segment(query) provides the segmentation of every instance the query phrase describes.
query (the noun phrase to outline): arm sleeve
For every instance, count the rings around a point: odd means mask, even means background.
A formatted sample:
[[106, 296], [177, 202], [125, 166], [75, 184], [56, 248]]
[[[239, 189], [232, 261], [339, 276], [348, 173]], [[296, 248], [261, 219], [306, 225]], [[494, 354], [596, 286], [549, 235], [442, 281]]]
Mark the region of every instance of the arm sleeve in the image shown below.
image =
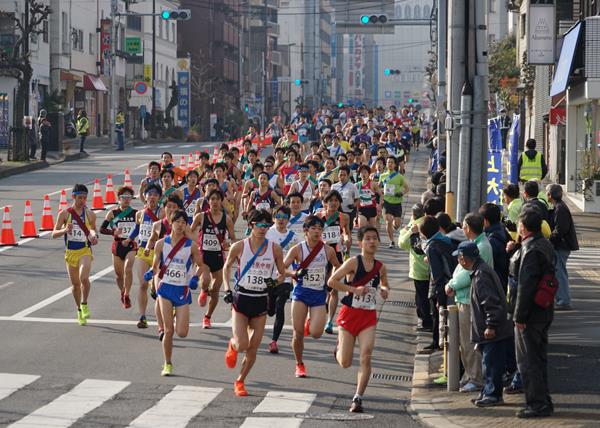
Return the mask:
[[115, 231], [111, 228], [109, 228], [109, 226], [110, 222], [108, 220], [104, 220], [101, 226], [100, 231], [101, 234], [113, 236], [114, 232]]
[[138, 236], [139, 232], [139, 228], [140, 229], [138, 224], [136, 223], [135, 227], [134, 228], [129, 235], [128, 239], [133, 240]]
[[461, 266], [457, 265], [453, 273], [453, 275], [448, 285], [451, 289], [458, 290], [463, 289], [471, 286], [471, 280], [470, 273]]
[[479, 280], [485, 282], [482, 287], [478, 287], [480, 302], [479, 302], [483, 309], [485, 316], [486, 327], [495, 328], [500, 325], [503, 312], [500, 297], [497, 292], [496, 285], [493, 280], [489, 275], [481, 274]]

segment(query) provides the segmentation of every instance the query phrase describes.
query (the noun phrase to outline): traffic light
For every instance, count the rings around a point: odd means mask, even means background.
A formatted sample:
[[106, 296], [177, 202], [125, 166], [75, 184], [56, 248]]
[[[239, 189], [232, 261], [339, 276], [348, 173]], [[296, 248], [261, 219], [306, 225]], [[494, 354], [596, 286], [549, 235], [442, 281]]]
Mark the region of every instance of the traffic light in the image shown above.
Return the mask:
[[341, 102], [340, 102], [337, 104], [338, 108], [341, 108], [345, 105]]
[[413, 98], [408, 98], [408, 103], [411, 104], [415, 101], [414, 100]]
[[191, 11], [188, 9], [179, 9], [177, 10], [163, 10], [161, 13], [161, 18], [165, 20], [189, 20], [191, 17]]
[[379, 14], [381, 15], [363, 15], [360, 17], [360, 21], [362, 25], [367, 25], [386, 24], [388, 21], [388, 16], [384, 14]]
[[301, 86], [303, 84], [308, 83], [308, 80], [295, 79], [294, 82], [295, 85], [297, 86]]
[[245, 104], [244, 107], [244, 112], [247, 113], [249, 112], [249, 108], [248, 104]]
[[384, 71], [384, 75], [388, 76], [391, 75], [398, 75], [400, 74], [400, 70], [396, 69], [385, 68]]

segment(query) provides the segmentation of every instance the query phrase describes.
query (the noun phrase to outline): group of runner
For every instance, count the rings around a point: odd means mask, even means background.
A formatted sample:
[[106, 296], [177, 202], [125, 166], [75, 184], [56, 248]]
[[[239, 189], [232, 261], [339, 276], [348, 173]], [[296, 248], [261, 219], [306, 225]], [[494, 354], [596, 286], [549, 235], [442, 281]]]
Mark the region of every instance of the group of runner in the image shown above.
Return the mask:
[[[212, 164], [207, 153], [202, 154], [198, 168], [188, 171], [177, 168], [170, 153], [162, 153], [161, 162], [151, 161], [137, 192], [144, 208], [137, 210], [131, 206], [136, 191], [128, 186], [118, 189], [118, 206], [108, 211], [99, 233], [112, 236], [112, 255], [121, 304], [130, 309], [134, 267], [140, 285], [137, 302], [139, 311], [138, 328], [147, 328], [148, 288], [155, 301], [154, 310], [164, 354], [163, 376], [172, 375], [173, 336], [187, 337], [192, 290], [199, 288], [198, 305], [206, 309], [202, 324], [203, 328], [211, 328], [211, 318], [218, 304], [221, 286], [224, 290], [224, 301], [232, 305], [232, 333], [225, 356], [226, 367], [235, 368], [239, 352], [244, 354], [240, 372], [234, 384], [234, 393], [239, 396], [246, 396], [245, 380], [253, 365], [263, 336], [267, 315], [275, 318], [269, 353], [278, 354], [278, 342], [285, 320], [285, 305], [291, 296], [292, 346], [296, 361], [295, 377], [308, 377], [303, 355], [305, 337], [319, 338], [325, 332], [333, 334], [334, 319], [339, 327], [335, 358], [343, 368], [351, 365], [356, 339], [360, 348], [360, 365], [357, 388], [350, 411], [362, 412], [362, 396], [369, 380], [377, 319], [376, 312], [378, 297], [386, 299], [389, 291], [386, 267], [374, 257], [380, 242], [379, 224], [385, 222], [390, 248], [394, 246], [394, 233], [401, 225], [402, 199], [409, 189], [403, 174], [411, 143], [393, 137], [404, 126], [391, 117], [381, 120], [377, 132], [367, 139], [358, 117], [346, 120], [358, 124], [352, 141], [341, 140], [325, 131], [318, 142], [302, 143], [295, 124], [285, 129], [282, 138], [273, 140], [273, 153], [262, 158], [253, 145], [252, 129], [241, 149], [220, 145], [218, 162]], [[98, 243], [95, 213], [86, 206], [88, 188], [78, 183], [72, 191], [73, 205], [59, 214], [52, 237], [64, 236], [66, 247], [65, 259], [76, 305], [79, 325], [85, 325], [90, 315], [88, 303], [92, 257], [91, 247]], [[237, 240], [234, 226], [240, 215], [247, 224], [244, 239]], [[359, 256], [349, 257], [353, 227], [359, 227], [357, 234]], [[341, 308], [336, 318], [339, 291], [343, 294]]]

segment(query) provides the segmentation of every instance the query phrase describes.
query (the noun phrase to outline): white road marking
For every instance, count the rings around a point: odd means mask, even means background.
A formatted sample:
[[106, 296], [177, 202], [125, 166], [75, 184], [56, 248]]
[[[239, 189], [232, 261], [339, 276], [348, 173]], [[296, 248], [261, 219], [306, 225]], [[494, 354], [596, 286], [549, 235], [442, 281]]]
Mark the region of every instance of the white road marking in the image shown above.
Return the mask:
[[11, 427], [69, 427], [80, 418], [94, 409], [98, 407], [128, 386], [131, 382], [121, 381], [110, 381], [104, 380], [86, 379], [69, 391], [48, 404], [36, 410], [10, 426]]
[[[41, 309], [53, 303], [70, 294], [71, 294], [71, 286], [50, 297], [19, 312], [15, 314], [10, 318], [16, 319], [20, 319], [24, 318], [28, 315]], [[111, 265], [90, 277], [90, 283], [91, 283], [100, 278], [101, 278], [114, 270], [113, 266]]]
[[[17, 248], [22, 245], [39, 238], [35, 237], [32, 237], [30, 238], [25, 238], [18, 241], [17, 240], [18, 246], [13, 246], [1, 247], [0, 249], [0, 253], [7, 251], [11, 249]], [[39, 233], [39, 237], [42, 237], [47, 235], [51, 233], [53, 231], [45, 231]]]
[[8, 287], [14, 284], [14, 282], [7, 282], [7, 283], [0, 285], [0, 289], [3, 289]]
[[303, 421], [303, 419], [297, 418], [288, 418], [258, 417], [247, 417], [244, 421], [240, 428], [271, 428], [275, 427], [280, 428], [299, 428]]
[[1, 400], [9, 396], [18, 390], [33, 382], [41, 376], [29, 375], [16, 374], [4, 373], [0, 373], [0, 400]]
[[174, 146], [174, 144], [166, 144], [168, 145], [164, 145], [156, 146], [156, 148], [169, 148]]
[[269, 391], [265, 397], [253, 411], [253, 413], [306, 413], [310, 408], [313, 402], [317, 398], [316, 394], [306, 393], [301, 393], [282, 391]]
[[165, 426], [172, 428], [185, 428], [191, 419], [198, 414], [212, 401], [222, 392], [223, 388], [214, 388], [177, 385], [155, 405], [143, 413], [137, 418], [131, 422], [130, 427], [141, 428], [149, 428]]
[[146, 149], [151, 147], [150, 145], [147, 145], [143, 146], [134, 146], [134, 149]]
[[147, 167], [148, 164], [147, 163], [143, 163], [139, 165], [134, 168], [134, 170], [136, 170]]
[[178, 146], [181, 148], [188, 148], [196, 146], [195, 144], [185, 144], [187, 145]]

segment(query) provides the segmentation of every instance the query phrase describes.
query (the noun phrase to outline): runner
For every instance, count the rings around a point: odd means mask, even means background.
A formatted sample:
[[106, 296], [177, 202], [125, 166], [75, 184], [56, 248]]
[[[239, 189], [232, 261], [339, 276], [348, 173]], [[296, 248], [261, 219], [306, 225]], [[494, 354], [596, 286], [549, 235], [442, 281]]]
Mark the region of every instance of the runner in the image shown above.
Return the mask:
[[[164, 336], [162, 340], [162, 345], [164, 357], [164, 364], [160, 376], [171, 376], [173, 368], [172, 364], [173, 336], [175, 331], [180, 338], [186, 337], [189, 331], [189, 306], [192, 300], [190, 289], [195, 290], [198, 285], [198, 272], [203, 266], [202, 260], [197, 247], [192, 240], [186, 238], [186, 230], [188, 222], [187, 216], [184, 210], [175, 210], [170, 216], [171, 231], [166, 237], [161, 239], [156, 243], [153, 264], [153, 270], [157, 287], [158, 302], [163, 319], [164, 327]], [[197, 265], [195, 270], [193, 264]]]
[[129, 187], [121, 187], [117, 193], [119, 200], [119, 207], [108, 212], [101, 226], [100, 233], [113, 236], [112, 252], [112, 256], [117, 285], [120, 291], [120, 299], [121, 303], [125, 309], [131, 308], [130, 293], [133, 281], [133, 269], [137, 247], [136, 242], [129, 239], [130, 235], [136, 226], [136, 220], [137, 210], [133, 209], [130, 205], [134, 195], [133, 189]]
[[226, 176], [226, 165], [223, 163], [217, 163], [214, 168], [215, 176], [218, 182], [220, 189], [224, 196], [223, 206], [227, 213], [233, 218], [235, 211], [235, 198], [236, 184]]
[[140, 318], [137, 324], [137, 328], [148, 328], [146, 313], [148, 298], [147, 292], [150, 282], [144, 278], [145, 273], [152, 267], [154, 252], [150, 249], [146, 255], [146, 245], [152, 234], [152, 227], [153, 223], [159, 221], [164, 215], [164, 210], [157, 204], [162, 193], [162, 190], [158, 184], [153, 183], [145, 187], [144, 199], [146, 202], [143, 210], [136, 211], [136, 226], [133, 231], [129, 234], [129, 238], [122, 243], [129, 246], [128, 240], [131, 241], [138, 237], [138, 248], [136, 256], [137, 262], [137, 274], [140, 287], [138, 295], [138, 305]]
[[[264, 166], [260, 163], [253, 164], [251, 169], [252, 173], [251, 177], [245, 179], [244, 186], [242, 192], [242, 198], [241, 202], [243, 207], [247, 207], [249, 200], [253, 191], [257, 189], [259, 185], [258, 176], [264, 171]], [[247, 217], [247, 211], [242, 211], [242, 218], [245, 220]]]
[[398, 162], [396, 158], [392, 156], [388, 156], [386, 160], [386, 171], [380, 177], [380, 184], [383, 185], [384, 193], [383, 200], [383, 208], [385, 212], [386, 231], [390, 242], [388, 248], [395, 248], [394, 235], [394, 231], [401, 227], [402, 215], [402, 205], [403, 195], [408, 193], [409, 189], [408, 185], [403, 175], [398, 172]]
[[162, 185], [160, 175], [160, 164], [155, 161], [151, 161], [148, 166], [147, 171], [147, 176], [141, 182], [139, 187], [139, 191], [140, 199], [144, 204], [146, 203], [145, 196], [145, 191], [147, 186], [151, 184], [155, 184], [160, 187]]
[[195, 203], [201, 198], [201, 192], [197, 187], [199, 179], [199, 173], [195, 170], [190, 170], [186, 176], [186, 182], [187, 186], [183, 187], [178, 190], [178, 194], [180, 198], [183, 202], [183, 208], [186, 212], [188, 219], [189, 224], [191, 224], [196, 211], [197, 204]]
[[361, 165], [359, 168], [360, 180], [357, 184], [360, 199], [359, 204], [359, 228], [367, 225], [376, 226], [377, 215], [381, 210], [381, 192], [378, 183], [369, 178], [370, 168], [366, 165]]
[[[342, 246], [349, 250], [352, 240], [349, 227], [349, 220], [348, 216], [340, 211], [342, 200], [341, 196], [336, 190], [331, 190], [324, 199], [325, 208], [320, 212], [320, 217], [325, 221], [322, 239], [335, 250], [339, 263], [343, 263], [343, 253], [347, 251]], [[338, 295], [337, 290], [329, 289], [327, 301], [328, 309], [328, 320], [324, 331], [329, 334], [333, 334], [333, 323], [338, 303]], [[328, 267], [328, 277], [331, 273], [332, 269], [331, 263]]]
[[176, 195], [177, 188], [174, 184], [174, 180], [175, 176], [172, 170], [167, 169], [163, 169], [160, 174], [162, 186], [161, 185], [163, 193], [159, 201], [159, 205], [163, 205], [165, 200], [174, 192]]
[[[285, 321], [285, 305], [289, 297], [292, 287], [291, 282], [285, 281], [269, 293], [268, 315], [271, 316], [275, 315], [272, 338], [269, 348], [270, 353], [278, 353], [278, 347], [277, 342], [283, 328]], [[279, 245], [284, 253], [288, 251], [294, 244], [294, 242], [297, 238], [295, 232], [287, 228], [291, 212], [289, 207], [281, 206], [276, 209], [274, 215], [275, 223], [268, 231], [266, 235], [266, 239]], [[273, 273], [273, 279], [277, 279], [276, 270]]]
[[[191, 228], [193, 234], [196, 235], [196, 231], [199, 227], [199, 246], [204, 265], [202, 276], [202, 288], [198, 300], [200, 307], [205, 307], [210, 294], [208, 308], [203, 319], [203, 328], [211, 329], [211, 318], [218, 303], [220, 289], [222, 282], [222, 269], [224, 265], [224, 252], [228, 250], [230, 245], [230, 240], [236, 241], [233, 222], [223, 209], [223, 194], [217, 189], [213, 189], [207, 195], [209, 210], [198, 213], [194, 218]], [[226, 238], [227, 233], [230, 239]]]
[[328, 266], [339, 267], [340, 263], [333, 248], [322, 241], [322, 237], [324, 226], [323, 220], [317, 216], [311, 215], [306, 218], [303, 226], [305, 241], [294, 246], [288, 253], [284, 262], [286, 268], [295, 263], [294, 286], [292, 300], [292, 315], [293, 333], [292, 346], [296, 361], [295, 376], [302, 378], [307, 377], [305, 364], [303, 360], [304, 336], [311, 336], [316, 339], [322, 336], [325, 325], [327, 313], [326, 308], [326, 300], [327, 296], [326, 283]]
[[265, 172], [261, 172], [258, 177], [259, 186], [250, 196], [245, 210], [248, 214], [253, 210], [265, 210], [271, 213], [276, 206], [282, 205], [282, 199], [269, 185], [269, 175]]
[[292, 183], [289, 190], [286, 194], [290, 195], [289, 194], [297, 192], [302, 195], [303, 201], [302, 206], [302, 210], [307, 211], [310, 205], [310, 202], [314, 193], [316, 187], [308, 178], [309, 168], [307, 163], [303, 163], [298, 166], [299, 179]]
[[338, 175], [339, 181], [332, 186], [332, 190], [338, 191], [342, 198], [341, 210], [349, 217], [349, 226], [350, 232], [352, 231], [359, 201], [359, 194], [356, 185], [350, 181], [350, 169], [347, 165], [338, 166]]
[[[342, 307], [337, 319], [338, 328], [338, 343], [335, 353], [336, 360], [342, 368], [349, 368], [352, 362], [355, 343], [358, 338], [360, 354], [360, 366], [357, 378], [357, 387], [349, 412], [363, 413], [363, 398], [371, 373], [371, 358], [374, 347], [377, 319], [376, 311], [377, 291], [384, 300], [388, 298], [389, 290], [386, 267], [379, 261], [375, 259], [376, 252], [380, 243], [379, 233], [375, 227], [367, 226], [359, 229], [357, 236], [361, 254], [348, 260], [338, 269], [334, 273], [327, 283], [331, 288], [348, 293], [342, 299]], [[344, 278], [352, 285], [347, 285], [343, 283]]]
[[197, 216], [197, 214], [208, 210], [209, 208], [208, 194], [213, 190], [219, 188], [219, 183], [215, 178], [211, 178], [206, 181], [203, 187], [203, 192], [204, 196], [196, 200], [196, 205], [195, 212]]
[[331, 190], [332, 182], [328, 179], [320, 179], [318, 185], [318, 189], [317, 193], [313, 198], [310, 203], [308, 212], [314, 214], [320, 212], [324, 207], [323, 199]]
[[[223, 272], [223, 278], [225, 290], [225, 302], [232, 303], [232, 337], [228, 342], [228, 347], [225, 357], [226, 366], [232, 369], [236, 367], [239, 352], [245, 352], [240, 373], [234, 384], [234, 391], [237, 396], [248, 396], [245, 387], [245, 380], [255, 362], [258, 348], [261, 342], [265, 326], [267, 310], [267, 288], [274, 285], [270, 274], [276, 269], [279, 274], [279, 282], [283, 281], [285, 273], [283, 263], [282, 251], [278, 244], [269, 242], [265, 237], [268, 228], [272, 226], [272, 216], [265, 210], [255, 210], [249, 215], [248, 226], [251, 230], [250, 237], [233, 244], [228, 255]], [[230, 288], [231, 268], [236, 261], [239, 265], [237, 279], [233, 287], [234, 293]]]
[[294, 232], [293, 245], [297, 244], [303, 240], [303, 226], [304, 220], [308, 214], [302, 210], [303, 202], [303, 196], [297, 192], [290, 192], [286, 198], [286, 203], [290, 210], [290, 219], [287, 228]]
[[72, 190], [72, 196], [73, 202], [70, 208], [59, 213], [52, 235], [53, 239], [64, 236], [66, 249], [65, 254], [66, 267], [72, 286], [72, 292], [77, 308], [77, 318], [79, 325], [85, 326], [90, 315], [88, 304], [90, 289], [89, 275], [93, 258], [91, 248], [98, 243], [98, 236], [96, 228], [96, 215], [86, 207], [88, 188], [82, 184], [76, 184]]
[[298, 166], [296, 161], [298, 157], [298, 153], [292, 149], [288, 149], [286, 153], [287, 159], [283, 165], [279, 168], [279, 172], [284, 182], [283, 195], [287, 195], [293, 182], [298, 179]]

